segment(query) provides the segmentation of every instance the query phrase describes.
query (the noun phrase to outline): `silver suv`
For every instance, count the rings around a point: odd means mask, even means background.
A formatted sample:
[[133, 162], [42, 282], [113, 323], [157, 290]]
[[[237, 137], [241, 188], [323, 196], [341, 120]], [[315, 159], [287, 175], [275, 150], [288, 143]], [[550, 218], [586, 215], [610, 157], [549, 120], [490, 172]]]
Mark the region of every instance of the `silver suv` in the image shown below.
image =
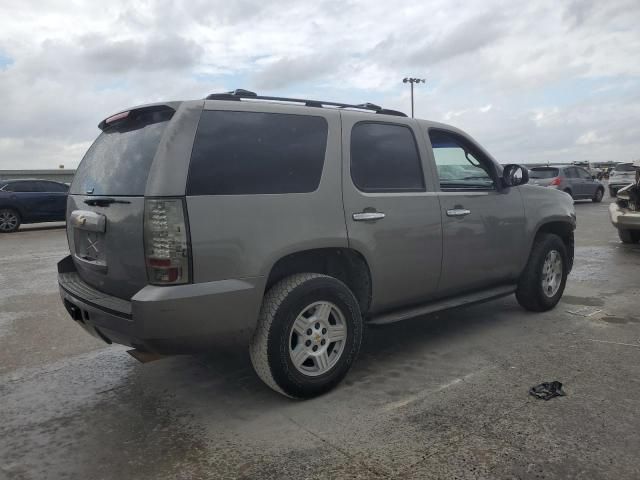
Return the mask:
[[136, 353], [168, 354], [193, 352], [239, 344], [248, 345], [253, 366], [262, 380], [273, 389], [291, 397], [304, 398], [321, 394], [339, 383], [358, 356], [364, 324], [382, 324], [515, 293], [520, 305], [531, 311], [552, 309], [561, 297], [573, 260], [575, 216], [572, 200], [562, 192], [527, 185], [528, 170], [516, 165], [501, 166], [467, 134], [448, 125], [415, 119], [371, 104], [358, 105], [258, 96], [245, 90], [211, 95], [205, 100], [163, 103], [130, 108], [99, 123], [102, 132], [86, 154], [73, 180], [67, 206], [69, 256], [58, 263], [61, 299], [72, 318], [87, 331], [109, 343], [129, 344]]
[[621, 163], [616, 165], [610, 174], [609, 181], [609, 189], [611, 197], [615, 197], [618, 191], [634, 183], [635, 179], [636, 169], [631, 161], [626, 163]]

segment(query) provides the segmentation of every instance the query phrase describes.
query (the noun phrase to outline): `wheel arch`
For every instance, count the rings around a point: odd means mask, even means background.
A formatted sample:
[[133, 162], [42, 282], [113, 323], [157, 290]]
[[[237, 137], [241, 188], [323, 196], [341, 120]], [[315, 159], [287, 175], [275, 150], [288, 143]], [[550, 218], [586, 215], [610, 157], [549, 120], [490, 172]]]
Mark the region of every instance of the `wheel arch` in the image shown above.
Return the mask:
[[371, 306], [372, 292], [372, 280], [369, 266], [364, 256], [355, 249], [343, 247], [327, 247], [302, 250], [296, 251], [283, 256], [273, 263], [270, 269], [265, 286], [265, 292], [278, 281], [290, 275], [301, 273], [319, 273], [334, 277], [346, 284], [354, 294], [359, 304], [363, 317]]
[[[539, 225], [535, 233], [534, 240], [540, 235], [546, 233], [550, 233], [558, 235], [562, 240], [567, 250], [569, 263], [569, 270], [573, 268], [575, 244], [574, 235], [575, 226], [572, 222], [565, 220], [553, 220]], [[530, 252], [533, 245], [533, 241], [529, 251]]]
[[4, 202], [0, 201], [0, 209], [11, 209], [15, 211], [19, 214], [22, 221], [26, 219], [25, 213], [22, 208], [15, 204], [7, 202]]

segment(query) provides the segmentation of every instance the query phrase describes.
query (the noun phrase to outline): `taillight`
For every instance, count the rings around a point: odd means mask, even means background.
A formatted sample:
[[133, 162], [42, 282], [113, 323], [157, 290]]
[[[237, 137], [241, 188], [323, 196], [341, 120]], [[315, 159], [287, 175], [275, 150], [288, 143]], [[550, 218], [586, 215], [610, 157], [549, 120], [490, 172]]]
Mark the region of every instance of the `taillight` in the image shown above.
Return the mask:
[[182, 284], [190, 282], [190, 253], [184, 203], [182, 199], [146, 199], [144, 217], [144, 236], [145, 256], [148, 280], [152, 284], [164, 285], [173, 284]]
[[559, 186], [561, 183], [561, 177], [556, 177], [551, 181], [549, 185], [552, 186]]

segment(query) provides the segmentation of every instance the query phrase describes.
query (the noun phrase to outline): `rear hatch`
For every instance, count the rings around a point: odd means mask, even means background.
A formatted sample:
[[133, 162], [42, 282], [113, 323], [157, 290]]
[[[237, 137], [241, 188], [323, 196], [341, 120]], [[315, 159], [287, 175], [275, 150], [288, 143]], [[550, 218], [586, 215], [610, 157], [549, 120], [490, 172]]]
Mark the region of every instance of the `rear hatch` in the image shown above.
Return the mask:
[[102, 132], [86, 153], [75, 174], [67, 204], [67, 235], [72, 256], [79, 275], [86, 283], [105, 293], [128, 300], [147, 283], [143, 234], [145, 191], [148, 175], [163, 134], [174, 113], [172, 108], [163, 105], [138, 108], [112, 116], [99, 124]]
[[560, 175], [559, 169], [554, 167], [535, 167], [530, 170], [530, 183], [533, 184], [543, 186], [549, 186], [554, 179]]
[[632, 183], [635, 179], [635, 167], [630, 163], [628, 164], [623, 164], [616, 166], [610, 175], [610, 179], [611, 183]]

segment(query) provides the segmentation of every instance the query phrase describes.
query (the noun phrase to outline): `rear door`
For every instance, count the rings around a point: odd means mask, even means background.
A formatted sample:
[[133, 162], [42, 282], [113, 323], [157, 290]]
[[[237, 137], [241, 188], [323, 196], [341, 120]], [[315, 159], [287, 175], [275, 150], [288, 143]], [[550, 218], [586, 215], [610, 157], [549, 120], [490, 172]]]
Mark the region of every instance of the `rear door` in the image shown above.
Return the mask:
[[439, 292], [441, 296], [453, 295], [472, 290], [513, 281], [518, 274], [517, 269], [526, 244], [524, 210], [522, 199], [517, 187], [505, 189], [499, 186], [499, 168], [471, 139], [458, 133], [442, 128], [428, 130], [439, 179], [441, 205], [443, 224], [443, 264]]
[[46, 181], [43, 180], [35, 182], [38, 193], [38, 210], [42, 219], [52, 221], [59, 221], [64, 220], [65, 216], [67, 190], [63, 185], [56, 182]]
[[99, 290], [111, 295], [128, 299], [147, 284], [143, 239], [144, 196], [148, 177], [155, 155], [174, 110], [169, 108], [156, 107], [130, 111], [118, 120], [111, 123], [101, 122], [103, 131], [86, 153], [74, 176], [67, 204], [67, 234], [71, 252], [80, 277], [87, 283]]
[[343, 143], [343, 197], [349, 245], [362, 253], [368, 261], [373, 281], [373, 310], [379, 311], [396, 306], [420, 302], [435, 296], [440, 275], [442, 255], [442, 237], [440, 207], [433, 179], [425, 175], [427, 153], [414, 119], [376, 115], [368, 115], [344, 111], [342, 115]]
[[577, 169], [574, 167], [568, 167], [564, 169], [565, 185], [563, 188], [565, 190], [570, 189], [574, 198], [579, 198], [581, 195], [582, 186], [581, 185], [581, 181], [578, 175]]
[[577, 172], [580, 184], [580, 193], [581, 197], [586, 198], [592, 198], [595, 194], [598, 184], [593, 178], [591, 174], [585, 169], [580, 167], [576, 167]]

